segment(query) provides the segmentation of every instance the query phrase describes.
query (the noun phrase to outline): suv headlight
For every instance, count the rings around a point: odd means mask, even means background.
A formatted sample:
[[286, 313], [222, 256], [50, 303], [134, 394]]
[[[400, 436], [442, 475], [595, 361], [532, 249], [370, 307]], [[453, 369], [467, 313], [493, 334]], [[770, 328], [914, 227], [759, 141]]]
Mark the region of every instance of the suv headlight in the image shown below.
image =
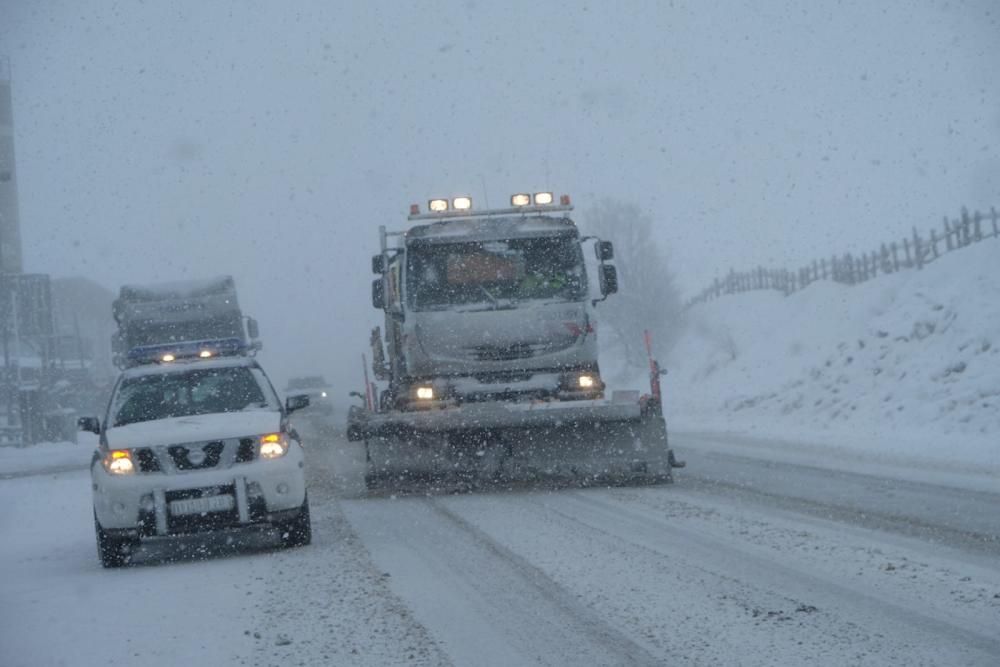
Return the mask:
[[284, 434], [276, 433], [262, 435], [260, 438], [260, 458], [265, 459], [274, 459], [279, 458], [285, 455], [290, 447], [287, 439]]
[[129, 475], [135, 473], [135, 467], [130, 450], [116, 449], [108, 452], [101, 461], [107, 473], [114, 475]]

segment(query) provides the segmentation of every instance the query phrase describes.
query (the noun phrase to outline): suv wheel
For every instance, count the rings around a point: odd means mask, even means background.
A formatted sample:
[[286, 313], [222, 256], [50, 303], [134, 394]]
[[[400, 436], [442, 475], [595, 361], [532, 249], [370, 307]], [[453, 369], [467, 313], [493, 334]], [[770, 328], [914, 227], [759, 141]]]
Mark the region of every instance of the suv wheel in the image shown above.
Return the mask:
[[311, 526], [308, 497], [306, 497], [298, 514], [294, 519], [278, 524], [277, 526], [283, 547], [288, 548], [304, 546], [310, 544], [311, 540]]
[[98, 555], [103, 568], [117, 568], [126, 565], [130, 560], [133, 544], [133, 540], [129, 538], [113, 537], [102, 529], [95, 516], [95, 529]]

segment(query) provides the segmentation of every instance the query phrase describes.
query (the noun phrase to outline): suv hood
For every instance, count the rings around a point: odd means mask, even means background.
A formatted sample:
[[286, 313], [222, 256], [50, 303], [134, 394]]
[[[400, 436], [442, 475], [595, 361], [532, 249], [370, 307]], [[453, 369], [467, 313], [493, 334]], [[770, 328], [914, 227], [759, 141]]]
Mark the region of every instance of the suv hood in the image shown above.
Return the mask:
[[281, 425], [281, 412], [274, 410], [252, 410], [239, 412], [210, 414], [145, 421], [107, 429], [105, 435], [110, 448], [132, 448], [208, 441], [279, 432]]

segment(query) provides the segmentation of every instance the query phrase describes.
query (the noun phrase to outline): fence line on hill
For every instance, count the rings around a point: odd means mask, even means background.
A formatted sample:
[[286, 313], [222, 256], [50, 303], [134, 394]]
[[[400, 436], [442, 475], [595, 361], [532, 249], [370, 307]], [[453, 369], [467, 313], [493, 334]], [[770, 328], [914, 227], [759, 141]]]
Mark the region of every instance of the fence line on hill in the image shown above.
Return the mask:
[[987, 239], [1000, 237], [1000, 216], [994, 206], [987, 215], [977, 211], [971, 214], [963, 207], [960, 218], [953, 220], [944, 217], [942, 230], [931, 229], [928, 236], [922, 237], [915, 227], [911, 236], [889, 243], [883, 243], [877, 250], [859, 255], [848, 253], [815, 260], [796, 270], [759, 268], [739, 272], [731, 269], [725, 277], [718, 278], [685, 303], [685, 308], [726, 295], [761, 290], [776, 290], [788, 295], [804, 288], [818, 280], [828, 280], [849, 285], [859, 284], [883, 275], [914, 268], [918, 269], [947, 253], [964, 248]]

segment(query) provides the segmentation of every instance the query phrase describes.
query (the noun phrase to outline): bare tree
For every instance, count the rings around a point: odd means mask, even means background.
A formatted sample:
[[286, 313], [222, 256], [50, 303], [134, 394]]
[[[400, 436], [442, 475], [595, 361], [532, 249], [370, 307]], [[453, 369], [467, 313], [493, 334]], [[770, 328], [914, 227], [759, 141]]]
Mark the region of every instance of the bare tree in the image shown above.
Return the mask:
[[653, 233], [653, 219], [635, 205], [611, 199], [605, 199], [584, 213], [584, 232], [612, 241], [615, 246], [615, 262], [619, 274], [620, 292], [599, 305], [599, 324], [602, 336], [613, 340], [613, 347], [618, 348], [630, 368], [644, 368], [647, 362], [642, 335], [645, 328], [653, 334], [656, 355], [663, 358], [680, 333], [680, 317], [683, 303], [669, 267], [668, 257], [658, 244]]

